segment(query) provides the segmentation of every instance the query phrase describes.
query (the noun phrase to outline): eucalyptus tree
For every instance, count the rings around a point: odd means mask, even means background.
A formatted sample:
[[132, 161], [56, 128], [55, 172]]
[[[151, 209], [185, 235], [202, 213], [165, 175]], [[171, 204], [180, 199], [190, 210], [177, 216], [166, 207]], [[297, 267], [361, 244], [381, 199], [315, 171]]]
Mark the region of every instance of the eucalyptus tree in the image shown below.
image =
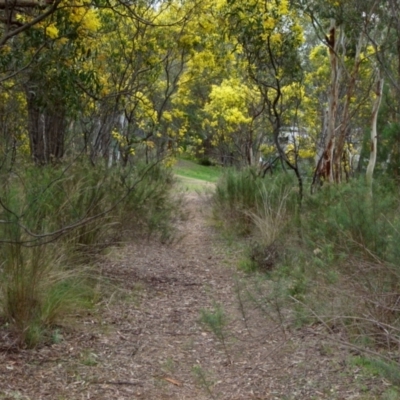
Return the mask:
[[385, 166], [385, 171], [398, 180], [400, 168], [400, 5], [398, 1], [394, 0], [387, 0], [382, 2], [378, 13], [376, 13], [375, 18], [380, 25], [380, 36], [375, 36], [369, 35], [368, 39], [374, 50], [379, 68], [381, 72], [381, 76], [385, 78], [386, 84], [383, 91], [382, 100], [381, 112], [377, 122], [380, 135], [378, 157], [381, 165]]
[[360, 131], [364, 130], [366, 125], [370, 128], [368, 121], [371, 117], [371, 111], [376, 85], [383, 86], [376, 60], [376, 52], [371, 45], [371, 39], [381, 43], [382, 39], [381, 33], [384, 28], [382, 17], [385, 8], [382, 2], [376, 0], [362, 1], [357, 0], [347, 1], [298, 1], [297, 5], [310, 20], [321, 43], [326, 47], [328, 54], [326, 61], [329, 66], [330, 75], [327, 90], [327, 99], [322, 132], [319, 144], [317, 165], [314, 176], [314, 183], [325, 181], [340, 183], [349, 169], [349, 161], [346, 157], [347, 151], [352, 141], [361, 142]]

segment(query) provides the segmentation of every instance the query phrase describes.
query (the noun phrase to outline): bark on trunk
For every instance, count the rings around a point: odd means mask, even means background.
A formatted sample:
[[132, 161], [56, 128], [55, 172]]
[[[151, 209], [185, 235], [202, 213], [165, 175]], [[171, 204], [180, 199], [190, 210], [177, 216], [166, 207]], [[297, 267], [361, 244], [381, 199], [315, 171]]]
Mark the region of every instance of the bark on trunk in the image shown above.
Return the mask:
[[328, 37], [326, 37], [326, 41], [329, 48], [329, 53], [331, 73], [331, 81], [328, 101], [327, 120], [327, 129], [324, 141], [324, 149], [318, 162], [314, 177], [313, 183], [322, 179], [331, 182], [334, 180], [333, 167], [333, 156], [335, 145], [335, 134], [336, 124], [339, 93], [339, 83], [341, 75], [341, 67], [339, 63], [338, 50], [343, 39], [343, 30], [338, 31], [335, 20], [331, 20], [331, 24]]
[[375, 93], [376, 97], [373, 104], [372, 115], [371, 127], [370, 150], [370, 155], [369, 162], [367, 167], [366, 176], [367, 183], [370, 187], [372, 193], [372, 188], [373, 174], [376, 162], [377, 152], [377, 121], [378, 113], [380, 106], [382, 98], [384, 79], [378, 74], [376, 84]]

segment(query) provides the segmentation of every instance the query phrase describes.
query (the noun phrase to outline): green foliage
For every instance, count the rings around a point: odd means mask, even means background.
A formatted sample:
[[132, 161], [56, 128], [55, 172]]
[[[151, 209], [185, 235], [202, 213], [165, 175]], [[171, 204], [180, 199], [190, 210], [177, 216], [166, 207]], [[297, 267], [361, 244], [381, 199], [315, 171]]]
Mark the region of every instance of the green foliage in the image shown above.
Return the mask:
[[255, 272], [259, 267], [260, 263], [255, 260], [254, 260], [252, 256], [246, 254], [246, 257], [239, 262], [238, 267], [242, 270], [247, 273]]
[[282, 173], [275, 176], [267, 176], [263, 178], [252, 168], [238, 170], [231, 169], [226, 171], [217, 184], [214, 199], [214, 217], [224, 222], [228, 228], [234, 227], [236, 232], [243, 234], [256, 230], [258, 233], [256, 242], [265, 247], [272, 246], [286, 228], [288, 220], [296, 214], [298, 203], [298, 194], [294, 186], [294, 177], [289, 173]]
[[123, 179], [125, 187], [130, 189], [121, 203], [118, 207], [118, 220], [123, 230], [127, 229], [138, 234], [145, 234], [148, 238], [152, 235], [157, 236], [163, 241], [167, 241], [173, 238], [173, 230], [171, 222], [175, 219], [180, 216], [180, 212], [179, 207], [181, 203], [177, 196], [173, 196], [173, 191], [175, 180], [172, 169], [167, 169], [159, 165], [151, 167], [144, 165], [138, 167], [136, 171]]
[[217, 397], [214, 393], [212, 389], [215, 384], [215, 380], [209, 372], [204, 370], [200, 365], [195, 365], [192, 369], [192, 371], [199, 385], [203, 388], [204, 388], [207, 393], [210, 397], [212, 399], [216, 399]]
[[219, 340], [223, 341], [225, 336], [224, 329], [225, 331], [228, 320], [226, 315], [221, 305], [215, 303], [212, 310], [201, 309], [201, 322], [207, 326], [215, 335]]
[[[310, 240], [317, 246], [333, 245], [337, 254], [341, 251], [355, 251], [359, 253], [371, 253], [388, 261], [393, 260], [393, 255], [389, 254], [394, 250], [391, 245], [393, 238], [397, 235], [396, 226], [398, 219], [395, 211], [398, 205], [397, 190], [390, 192], [391, 186], [377, 184], [374, 189], [374, 195], [370, 197], [369, 190], [363, 181], [352, 181], [350, 185], [330, 186], [325, 187], [315, 196], [310, 197], [306, 200], [303, 221], [303, 228], [308, 234]], [[312, 217], [317, 214], [318, 218]]]
[[[376, 18], [363, 18], [371, 13], [370, 4], [351, 2], [307, 2], [235, 0], [213, 2], [206, 0], [198, 3], [167, 1], [153, 7], [145, 2], [65, 2], [25, 8], [16, 2], [18, 13], [1, 10], [0, 65], [0, 155], [1, 192], [0, 227], [0, 254], [4, 262], [0, 270], [4, 311], [8, 319], [33, 337], [27, 341], [34, 344], [42, 334], [43, 327], [55, 319], [51, 315], [60, 313], [56, 297], [68, 297], [62, 286], [76, 287], [64, 273], [83, 263], [83, 257], [131, 232], [137, 235], [157, 235], [163, 242], [172, 238], [171, 220], [177, 216], [176, 200], [172, 195], [172, 170], [148, 164], [169, 154], [192, 148], [205, 165], [218, 156], [218, 162], [233, 165], [252, 164], [260, 155], [256, 151], [269, 146], [285, 125], [304, 127], [314, 142], [296, 150], [287, 144], [287, 162], [298, 163], [291, 155], [309, 158], [313, 154], [318, 133], [330, 121], [323, 121], [329, 93], [326, 88], [331, 73], [326, 41], [321, 42], [333, 17], [345, 37], [338, 62], [341, 68], [353, 66], [360, 32], [364, 32], [360, 71], [352, 75], [351, 68], [339, 75], [339, 109], [345, 109], [347, 93], [351, 120], [342, 121], [356, 153], [356, 145], [370, 120], [369, 83], [377, 51], [385, 71], [395, 76], [399, 50], [391, 45], [398, 29], [388, 21], [384, 8], [375, 7]], [[314, 295], [323, 311], [323, 296], [309, 283], [315, 281], [325, 288], [344, 289], [349, 297], [331, 296], [333, 306], [351, 305], [351, 316], [367, 314], [374, 320], [398, 323], [397, 294], [399, 290], [399, 241], [398, 192], [392, 184], [375, 186], [373, 197], [360, 181], [338, 187], [326, 186], [315, 196], [305, 199], [300, 215], [292, 174], [261, 178], [255, 168], [240, 171], [228, 170], [218, 182], [214, 198], [215, 217], [234, 233], [255, 235], [243, 265], [289, 281], [285, 293], [307, 303]], [[386, 108], [381, 111], [378, 152], [381, 173], [399, 178], [399, 134], [398, 94], [389, 79], [385, 88]], [[216, 166], [197, 165], [184, 161], [174, 167], [178, 175], [217, 183], [222, 171]], [[318, 35], [314, 35], [306, 15], [312, 12]], [[356, 83], [354, 91], [341, 90], [353, 76]], [[371, 325], [357, 323], [356, 334], [370, 330]], [[62, 163], [83, 154], [85, 161], [67, 165]], [[38, 294], [41, 290], [49, 295], [49, 306]], [[44, 167], [38, 169], [31, 166], [31, 160]], [[299, 170], [312, 168], [305, 161]], [[42, 282], [57, 282], [42, 289]], [[375, 39], [376, 45], [368, 46], [368, 39]], [[391, 1], [395, 15], [399, 5]], [[277, 151], [268, 147], [268, 155]]]
[[400, 171], [400, 123], [392, 123], [394, 124], [387, 125], [383, 127], [381, 137], [378, 148], [378, 159], [380, 162], [381, 168], [381, 174], [386, 172], [389, 176], [393, 178], [398, 182], [400, 181], [399, 171]]
[[[387, 184], [383, 185], [376, 184], [372, 198], [363, 182], [352, 182], [352, 184], [325, 188], [316, 196], [306, 202], [306, 210], [302, 219], [302, 231], [306, 246], [303, 251], [309, 254], [309, 260], [305, 265], [304, 270], [306, 275], [319, 282], [319, 287], [307, 296], [307, 305], [315, 314], [324, 315], [323, 319], [336, 326], [340, 326], [346, 331], [349, 338], [362, 348], [366, 346], [383, 346], [390, 350], [393, 342], [398, 341], [398, 335], [400, 310], [397, 304], [397, 294], [400, 289], [400, 271], [398, 267], [398, 246], [393, 244], [400, 242], [398, 210], [399, 204], [397, 189], [392, 185]], [[360, 336], [368, 339], [368, 344], [359, 341]]]
[[33, 239], [21, 232], [21, 240], [33, 240], [40, 243], [48, 241], [49, 237], [53, 240], [59, 239], [76, 247], [93, 246], [101, 241], [101, 226], [109, 221], [109, 216], [102, 215], [112, 205], [112, 199], [108, 198], [118, 186], [105, 169], [91, 167], [84, 164], [76, 164], [67, 169], [43, 166], [39, 171], [34, 167], [19, 175], [19, 181], [14, 182], [17, 188], [11, 189], [19, 192], [15, 200], [9, 202], [10, 208], [15, 216], [18, 216], [17, 223], [24, 226], [37, 236]]
[[400, 240], [398, 209], [399, 205], [398, 190], [391, 184], [375, 184], [372, 198], [364, 182], [354, 181], [347, 185], [323, 187], [320, 192], [304, 201], [301, 216], [301, 241], [292, 241], [285, 255], [285, 264], [293, 267], [280, 268], [274, 274], [284, 273], [289, 284], [288, 294], [294, 300], [297, 312], [303, 315], [306, 319], [324, 323], [328, 329], [343, 329], [351, 343], [362, 349], [366, 347], [385, 347], [389, 352], [398, 339], [400, 310], [397, 304], [398, 294], [400, 287], [400, 271], [398, 267], [398, 252], [396, 243]]
[[45, 243], [51, 240], [61, 240], [76, 248], [89, 248], [103, 243], [126, 226], [134, 226], [143, 233], [148, 234], [154, 233], [158, 230], [162, 235], [166, 234], [172, 215], [176, 209], [170, 195], [174, 182], [172, 171], [159, 166], [139, 166], [134, 169], [110, 169], [78, 163], [66, 169], [42, 166], [39, 173], [35, 167], [19, 173], [19, 178], [11, 181], [5, 188], [5, 206], [2, 212], [6, 224], [3, 239], [36, 244]]
[[400, 290], [400, 271], [398, 266], [400, 234], [399, 205], [398, 189], [393, 182], [382, 180], [375, 182], [373, 196], [364, 181], [353, 181], [348, 184], [323, 186], [315, 195], [306, 196], [300, 210], [296, 201], [295, 182], [287, 175], [261, 181], [248, 171], [229, 171], [229, 175], [224, 175], [217, 186], [215, 206], [217, 216], [230, 226], [241, 218], [241, 223], [234, 226], [243, 229], [243, 224], [252, 235], [245, 258], [239, 266], [247, 272], [259, 272], [275, 289], [274, 295], [262, 285], [248, 288], [248, 296], [257, 307], [271, 317], [285, 314], [274, 311], [290, 305], [292, 309], [292, 323], [296, 326], [312, 323], [322, 323], [328, 331], [343, 330], [351, 344], [360, 349], [375, 347], [385, 348], [389, 357], [398, 343], [400, 327], [400, 309], [398, 305], [398, 294]]
[[229, 319], [225, 312], [220, 304], [214, 302], [212, 310], [202, 309], [201, 312], [201, 322], [207, 327], [208, 327], [221, 343], [222, 345], [228, 360], [230, 363], [230, 358], [227, 345], [227, 326], [229, 322]]

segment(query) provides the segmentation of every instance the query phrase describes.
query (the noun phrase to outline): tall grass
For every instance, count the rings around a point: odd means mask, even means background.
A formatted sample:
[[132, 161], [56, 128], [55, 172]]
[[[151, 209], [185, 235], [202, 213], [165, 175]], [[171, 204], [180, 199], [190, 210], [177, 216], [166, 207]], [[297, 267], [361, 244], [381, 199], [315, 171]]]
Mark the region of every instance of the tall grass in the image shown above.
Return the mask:
[[80, 305], [88, 305], [88, 290], [84, 264], [94, 252], [116, 240], [121, 240], [126, 232], [134, 230], [136, 235], [156, 235], [163, 240], [168, 240], [172, 234], [171, 220], [177, 213], [177, 204], [171, 194], [173, 183], [172, 173], [161, 166], [138, 166], [134, 170], [95, 168], [88, 164], [76, 164], [68, 166], [33, 168], [27, 168], [16, 173], [3, 183], [0, 214], [0, 255], [2, 262], [0, 266], [0, 312], [16, 333], [19, 343], [35, 347], [45, 336], [48, 328]]
[[163, 242], [167, 241], [173, 238], [173, 226], [170, 222], [180, 217], [181, 203], [182, 199], [175, 191], [175, 178], [171, 169], [166, 169], [161, 166], [156, 166], [148, 171], [146, 165], [137, 169], [136, 176], [130, 176], [129, 181], [125, 181], [125, 185], [133, 189], [129, 191], [121, 206], [118, 209], [118, 221], [120, 222], [122, 231], [128, 231], [135, 234], [150, 236], [155, 235]]
[[256, 170], [250, 169], [240, 170], [230, 169], [225, 172], [218, 182], [216, 188], [213, 200], [214, 206], [214, 214], [216, 218], [227, 224], [229, 228], [233, 228], [240, 233], [245, 234], [251, 231], [252, 224], [250, 214], [256, 212], [262, 203], [262, 189], [264, 182], [257, 174]]
[[251, 235], [252, 239], [248, 247], [247, 254], [250, 262], [243, 261], [243, 268], [252, 270], [257, 269], [267, 270], [274, 266], [279, 255], [279, 249], [283, 247], [283, 243], [286, 239], [284, 234], [288, 227], [293, 226], [292, 221], [297, 213], [298, 203], [298, 194], [295, 184], [295, 177], [289, 174], [280, 174], [271, 177], [261, 178], [255, 169], [246, 169], [241, 171], [235, 170], [228, 170], [218, 182], [214, 198], [214, 215], [216, 219], [221, 220], [227, 229], [241, 235]]
[[84, 270], [75, 270], [67, 269], [59, 249], [54, 245], [27, 247], [16, 243], [3, 246], [1, 253], [3, 262], [0, 277], [0, 309], [3, 316], [11, 325], [16, 335], [18, 344], [33, 347], [40, 343], [45, 338], [47, 329], [59, 322], [63, 316], [91, 304], [92, 291], [88, 285]]

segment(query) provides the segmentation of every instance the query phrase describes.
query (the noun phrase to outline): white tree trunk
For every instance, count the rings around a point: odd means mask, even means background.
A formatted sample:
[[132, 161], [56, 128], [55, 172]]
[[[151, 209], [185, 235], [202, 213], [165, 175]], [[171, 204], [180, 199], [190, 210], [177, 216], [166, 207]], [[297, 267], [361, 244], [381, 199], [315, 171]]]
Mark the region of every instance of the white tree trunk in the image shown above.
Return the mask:
[[378, 71], [376, 82], [375, 93], [376, 97], [373, 104], [372, 115], [371, 129], [370, 148], [370, 156], [369, 161], [366, 172], [366, 177], [367, 183], [370, 187], [372, 194], [372, 188], [373, 174], [376, 162], [377, 154], [377, 121], [378, 113], [380, 106], [382, 98], [384, 80]]

